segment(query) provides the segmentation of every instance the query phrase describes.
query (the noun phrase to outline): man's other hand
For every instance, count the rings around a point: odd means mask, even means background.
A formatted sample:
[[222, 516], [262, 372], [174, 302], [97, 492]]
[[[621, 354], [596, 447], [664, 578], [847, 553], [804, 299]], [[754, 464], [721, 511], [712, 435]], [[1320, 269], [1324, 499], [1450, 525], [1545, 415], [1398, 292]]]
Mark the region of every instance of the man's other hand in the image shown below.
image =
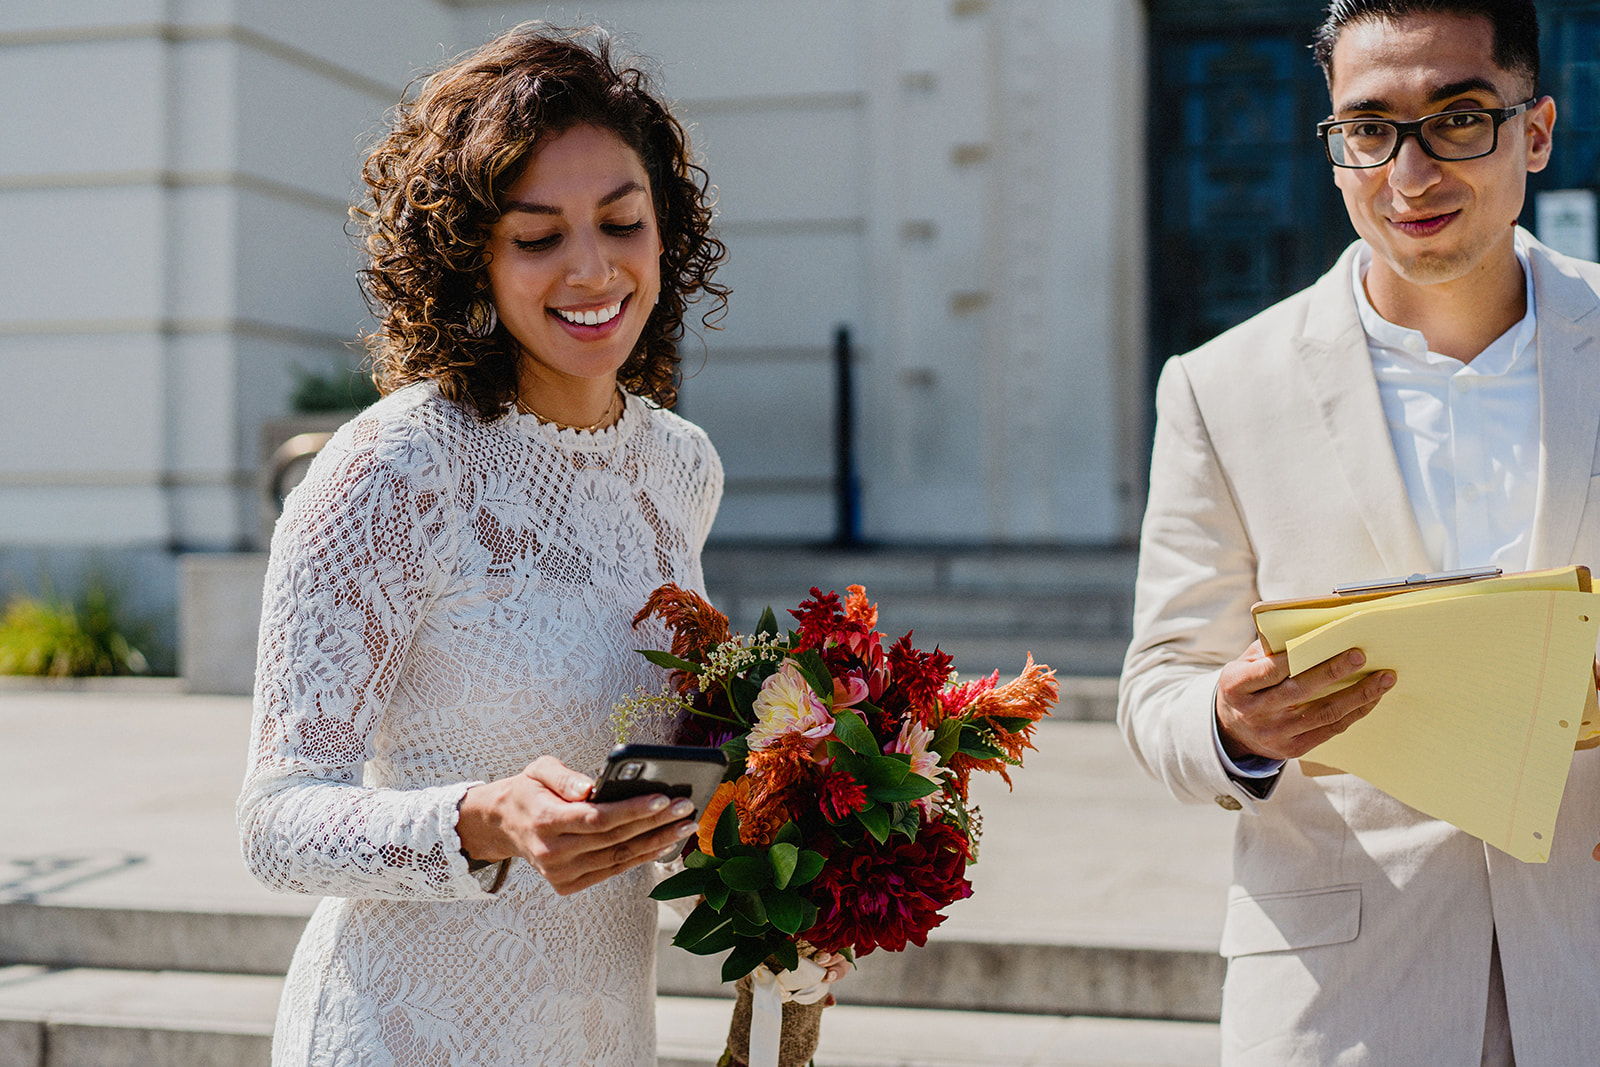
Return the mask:
[[1363, 652], [1353, 648], [1291, 677], [1286, 653], [1268, 654], [1258, 639], [1246, 652], [1223, 668], [1217, 693], [1215, 712], [1223, 747], [1231, 758], [1253, 755], [1285, 760], [1301, 756], [1370, 712], [1396, 679], [1393, 671], [1381, 670], [1321, 697], [1316, 695], [1359, 672], [1366, 661]]

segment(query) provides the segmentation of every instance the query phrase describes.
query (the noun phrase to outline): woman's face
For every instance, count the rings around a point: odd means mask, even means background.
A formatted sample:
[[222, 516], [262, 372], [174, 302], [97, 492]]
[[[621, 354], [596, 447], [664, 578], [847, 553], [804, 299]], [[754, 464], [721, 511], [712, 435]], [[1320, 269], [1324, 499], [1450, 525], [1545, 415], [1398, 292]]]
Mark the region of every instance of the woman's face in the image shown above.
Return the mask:
[[588, 383], [610, 385], [639, 338], [659, 294], [662, 246], [648, 174], [636, 153], [611, 131], [584, 124], [560, 134], [539, 148], [507, 191], [502, 213], [488, 240], [488, 279], [500, 321], [524, 350], [524, 383], [565, 388]]

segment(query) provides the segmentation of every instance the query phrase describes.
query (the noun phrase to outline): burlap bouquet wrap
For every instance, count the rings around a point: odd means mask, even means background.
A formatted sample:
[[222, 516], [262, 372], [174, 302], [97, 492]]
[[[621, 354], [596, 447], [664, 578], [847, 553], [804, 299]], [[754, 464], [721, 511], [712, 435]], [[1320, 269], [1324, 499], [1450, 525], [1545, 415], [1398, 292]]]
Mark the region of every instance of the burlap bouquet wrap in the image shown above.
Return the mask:
[[[782, 1005], [782, 1025], [778, 1061], [779, 1067], [806, 1067], [815, 1054], [819, 1040], [821, 1018], [825, 1004], [822, 1000], [810, 1005], [791, 1001]], [[728, 1038], [728, 1052], [734, 1065], [743, 1067], [749, 1063], [749, 1045], [753, 1011], [754, 982], [751, 976], [747, 975], [736, 982], [736, 1000]]]

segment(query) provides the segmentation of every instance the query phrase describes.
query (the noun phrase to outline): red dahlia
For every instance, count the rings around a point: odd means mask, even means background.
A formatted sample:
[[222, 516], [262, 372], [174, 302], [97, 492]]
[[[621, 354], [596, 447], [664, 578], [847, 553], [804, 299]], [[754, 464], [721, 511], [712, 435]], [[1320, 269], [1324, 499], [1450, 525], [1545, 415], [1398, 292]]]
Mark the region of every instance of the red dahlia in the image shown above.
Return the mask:
[[825, 837], [814, 845], [828, 859], [823, 870], [804, 892], [820, 910], [817, 922], [803, 937], [822, 951], [836, 952], [852, 946], [858, 956], [880, 948], [901, 952], [908, 941], [922, 947], [930, 930], [945, 920], [939, 910], [972, 894], [971, 884], [963, 875], [969, 856], [967, 840], [952, 826], [942, 822], [924, 826], [914, 842], [896, 833], [881, 845], [868, 835], [852, 847]]

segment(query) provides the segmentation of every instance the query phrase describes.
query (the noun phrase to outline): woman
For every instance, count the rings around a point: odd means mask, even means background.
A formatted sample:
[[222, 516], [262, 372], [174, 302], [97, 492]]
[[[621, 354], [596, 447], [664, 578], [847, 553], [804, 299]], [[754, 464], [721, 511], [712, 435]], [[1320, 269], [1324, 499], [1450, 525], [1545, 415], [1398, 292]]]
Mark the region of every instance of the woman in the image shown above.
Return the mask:
[[654, 907], [649, 862], [693, 832], [687, 802], [647, 796], [603, 806], [585, 802], [590, 778], [615, 740], [609, 718], [615, 703], [663, 679], [634, 649], [666, 646], [666, 633], [634, 632], [630, 620], [659, 583], [703, 587], [699, 554], [723, 490], [720, 462], [703, 432], [670, 413], [685, 303], [707, 293], [720, 311], [727, 291], [710, 280], [724, 250], [712, 236], [705, 174], [690, 162], [684, 133], [635, 67], [613, 63], [606, 36], [522, 26], [430, 76], [365, 163], [371, 202], [354, 213], [370, 260], [363, 279], [382, 326], [370, 341], [382, 400], [339, 430], [290, 499], [273, 539], [262, 620], [251, 755], [238, 815], [248, 865], [271, 889], [324, 894], [289, 969], [274, 1042], [274, 1064], [654, 1064]]

